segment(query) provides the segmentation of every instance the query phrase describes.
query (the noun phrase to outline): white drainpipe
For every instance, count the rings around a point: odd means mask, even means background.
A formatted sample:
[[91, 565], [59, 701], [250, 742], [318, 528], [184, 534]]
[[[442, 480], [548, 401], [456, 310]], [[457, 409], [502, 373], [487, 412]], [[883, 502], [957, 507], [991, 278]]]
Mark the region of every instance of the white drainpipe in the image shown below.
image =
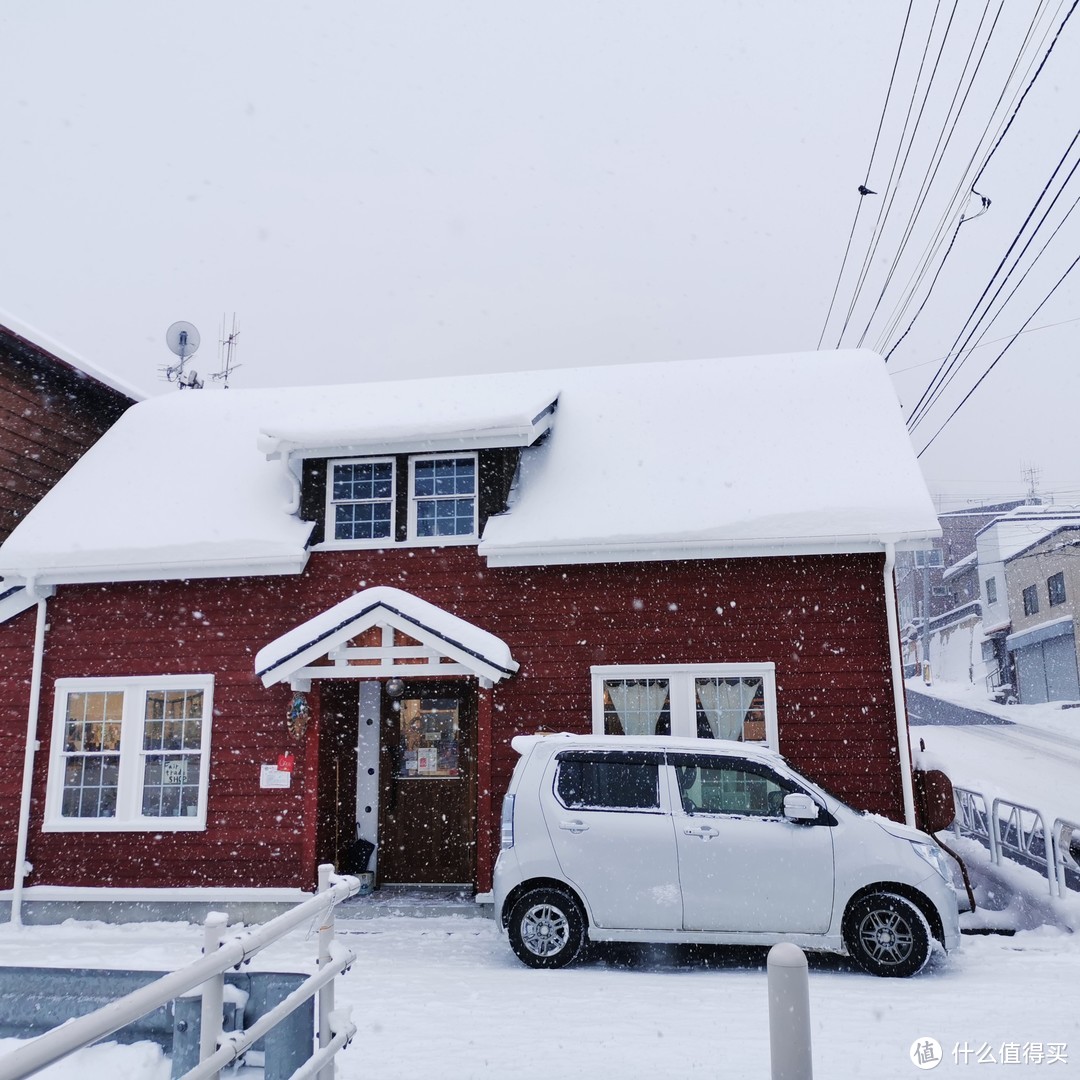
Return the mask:
[[42, 590], [36, 588], [33, 581], [27, 581], [28, 594], [37, 596], [37, 611], [24, 763], [11, 906], [10, 923], [16, 926], [22, 926], [22, 904], [25, 878], [28, 872], [26, 857], [28, 840], [34, 761], [37, 748], [37, 731], [41, 692], [46, 619], [47, 598], [52, 594], [52, 589]]
[[890, 541], [885, 546], [884, 586], [892, 677], [893, 696], [897, 731], [898, 751], [901, 773], [905, 823], [914, 827], [915, 817], [911, 756], [906, 710], [903, 677], [903, 664], [901, 656], [894, 575], [896, 545]]

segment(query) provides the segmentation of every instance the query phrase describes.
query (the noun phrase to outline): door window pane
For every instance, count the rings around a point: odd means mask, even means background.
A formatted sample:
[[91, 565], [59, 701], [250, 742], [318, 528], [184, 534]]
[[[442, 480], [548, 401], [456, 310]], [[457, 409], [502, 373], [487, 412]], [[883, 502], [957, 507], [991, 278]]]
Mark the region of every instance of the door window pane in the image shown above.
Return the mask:
[[782, 817], [784, 795], [799, 790], [794, 784], [781, 778], [765, 767], [746, 762], [720, 762], [699, 759], [676, 761], [676, 776], [684, 810], [690, 813], [708, 813], [762, 817]]
[[459, 701], [454, 698], [416, 698], [401, 698], [398, 729], [399, 733], [396, 776], [414, 778], [458, 777], [460, 767], [460, 734]]

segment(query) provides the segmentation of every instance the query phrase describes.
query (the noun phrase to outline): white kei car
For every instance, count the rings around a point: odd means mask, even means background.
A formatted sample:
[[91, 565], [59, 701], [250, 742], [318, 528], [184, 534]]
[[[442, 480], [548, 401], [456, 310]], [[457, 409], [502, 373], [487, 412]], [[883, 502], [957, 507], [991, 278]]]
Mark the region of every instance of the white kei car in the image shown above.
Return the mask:
[[948, 952], [959, 945], [958, 900], [947, 856], [930, 836], [884, 818], [855, 811], [791, 769], [777, 753], [748, 744], [684, 738], [548, 735], [515, 737], [512, 744], [519, 756], [503, 806], [501, 847], [494, 874], [495, 915], [519, 959], [535, 968], [563, 967], [580, 956], [587, 940], [753, 945], [790, 941], [806, 949], [847, 954], [868, 973], [906, 977], [922, 970], [936, 944]]

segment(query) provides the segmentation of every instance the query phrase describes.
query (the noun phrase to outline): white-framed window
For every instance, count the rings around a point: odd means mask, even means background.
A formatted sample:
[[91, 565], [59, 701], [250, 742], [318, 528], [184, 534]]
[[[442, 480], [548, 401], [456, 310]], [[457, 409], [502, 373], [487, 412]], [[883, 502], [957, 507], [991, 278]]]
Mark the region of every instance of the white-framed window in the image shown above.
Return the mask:
[[472, 453], [419, 456], [409, 458], [409, 487], [408, 534], [410, 540], [420, 541], [433, 540], [440, 542], [473, 540], [477, 538], [477, 455]]
[[592, 667], [592, 726], [594, 734], [653, 735], [669, 734], [686, 737], [716, 738], [761, 743], [778, 750], [775, 667], [772, 662], [748, 664], [619, 665]]
[[205, 829], [214, 677], [207, 675], [57, 679], [44, 825], [44, 831], [191, 831]]
[[383, 544], [394, 541], [395, 465], [393, 458], [367, 458], [329, 461], [328, 468], [326, 523], [326, 540], [332, 542]]

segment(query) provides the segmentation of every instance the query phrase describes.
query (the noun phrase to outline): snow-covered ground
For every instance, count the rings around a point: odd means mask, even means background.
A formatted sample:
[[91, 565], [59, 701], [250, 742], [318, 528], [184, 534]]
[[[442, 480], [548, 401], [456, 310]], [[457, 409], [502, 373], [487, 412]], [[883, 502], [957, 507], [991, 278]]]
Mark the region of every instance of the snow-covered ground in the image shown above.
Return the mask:
[[[352, 1007], [359, 1035], [339, 1059], [339, 1078], [362, 1080], [617, 1077], [628, 1080], [676, 1076], [763, 1078], [770, 1074], [764, 950], [690, 952], [665, 948], [614, 949], [566, 971], [534, 972], [520, 965], [490, 920], [452, 916], [427, 919], [389, 917], [342, 923], [343, 936], [359, 953], [355, 967], [339, 984], [338, 1002]], [[1065, 1076], [1080, 1073], [1080, 932], [1080, 896], [1052, 906], [1059, 925], [1017, 931], [1014, 936], [965, 936], [960, 950], [911, 980], [883, 980], [860, 974], [836, 958], [811, 958], [811, 1002], [815, 1075], [835, 1080], [916, 1076], [910, 1055], [912, 1045], [930, 1036], [942, 1046], [943, 1059], [934, 1075], [997, 1075]], [[929, 726], [912, 729], [957, 783], [1038, 806], [1051, 816], [1080, 816], [1080, 761], [1072, 760], [1071, 740], [1080, 741], [1080, 711], [1050, 706], [994, 706], [962, 689], [937, 686], [932, 692], [1070, 740], [1039, 755], [1031, 748], [986, 740], [976, 729]], [[200, 954], [201, 927], [163, 923], [116, 926], [70, 922], [60, 926], [0, 927], [0, 963], [163, 969], [182, 965]], [[77, 1080], [168, 1077], [168, 1064], [152, 1044], [93, 1047], [42, 1075]], [[300, 931], [254, 960], [255, 968], [308, 969], [315, 951], [315, 940]], [[1006, 878], [1036, 895], [1044, 889], [1034, 870], [1008, 869]]]
[[[490, 921], [457, 916], [428, 919], [386, 917], [353, 924], [344, 937], [358, 952], [358, 963], [339, 984], [338, 1001], [352, 1006], [359, 1036], [339, 1058], [339, 1077], [360, 1080], [492, 1078], [618, 1077], [630, 1080], [683, 1076], [750, 1078], [770, 1075], [765, 959], [760, 951], [694, 956], [668, 949], [624, 950], [564, 971], [535, 972], [520, 965]], [[961, 951], [912, 980], [883, 980], [857, 973], [832, 959], [811, 960], [811, 1001], [815, 1075], [833, 1079], [914, 1076], [908, 1052], [915, 1041], [928, 1036], [940, 1042], [946, 1059], [936, 1073], [945, 1076], [974, 1068], [977, 1050], [1029, 1058], [1009, 1067], [1011, 1075], [1069, 1075], [1080, 1062], [1080, 1017], [1075, 993], [1080, 969], [1080, 935], [1045, 928], [1008, 937], [966, 937]], [[0, 950], [8, 963], [47, 962], [151, 967], [196, 958], [202, 931], [170, 924], [112, 926], [69, 923], [58, 927], [0, 928]], [[92, 1049], [42, 1075], [76, 1079], [168, 1076], [152, 1045]], [[300, 932], [255, 961], [261, 967], [305, 965], [316, 944]], [[1067, 1066], [1030, 1062], [1033, 1052], [1048, 1055], [1054, 1043], [1068, 1059]], [[954, 1047], [973, 1051], [968, 1065], [953, 1062]]]

